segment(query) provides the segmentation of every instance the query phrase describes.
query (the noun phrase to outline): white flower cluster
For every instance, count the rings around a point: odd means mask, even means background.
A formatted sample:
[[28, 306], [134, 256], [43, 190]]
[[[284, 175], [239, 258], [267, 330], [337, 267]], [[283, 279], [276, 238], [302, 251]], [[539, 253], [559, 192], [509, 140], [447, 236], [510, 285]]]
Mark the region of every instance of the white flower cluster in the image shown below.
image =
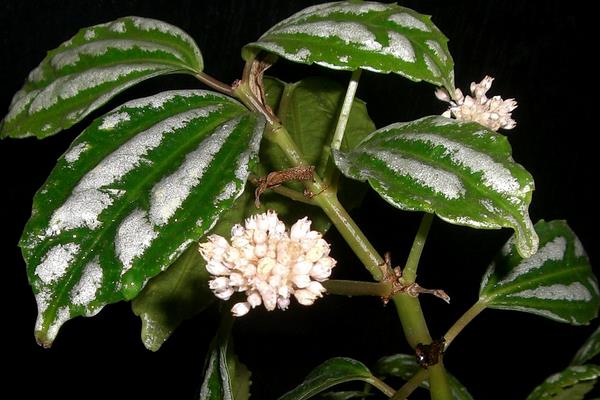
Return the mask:
[[449, 109], [441, 115], [450, 118], [452, 116], [459, 120], [472, 121], [477, 122], [495, 131], [499, 129], [511, 129], [515, 127], [516, 123], [511, 117], [511, 113], [517, 106], [517, 102], [513, 99], [504, 100], [499, 96], [495, 96], [489, 99], [486, 95], [492, 84], [494, 78], [487, 76], [479, 83], [472, 82], [470, 86], [471, 95], [464, 96], [460, 89], [455, 89], [454, 96], [451, 97], [445, 89], [438, 88], [435, 93], [436, 97], [441, 100], [450, 103]]
[[210, 235], [207, 242], [200, 244], [200, 253], [207, 262], [206, 269], [214, 277], [209, 283], [210, 288], [219, 299], [227, 300], [236, 292], [245, 292], [246, 301], [236, 303], [231, 310], [235, 316], [243, 316], [252, 308], [262, 305], [270, 312], [277, 307], [284, 310], [289, 306], [292, 294], [301, 305], [311, 305], [326, 290], [320, 282], [328, 279], [336, 262], [333, 258], [329, 257], [329, 245], [318, 232], [309, 230], [311, 223], [306, 217], [297, 221], [288, 233], [283, 222], [279, 220], [274, 210], [267, 213], [256, 215], [246, 219], [244, 226], [238, 224], [233, 227], [231, 233], [231, 244], [220, 235]]

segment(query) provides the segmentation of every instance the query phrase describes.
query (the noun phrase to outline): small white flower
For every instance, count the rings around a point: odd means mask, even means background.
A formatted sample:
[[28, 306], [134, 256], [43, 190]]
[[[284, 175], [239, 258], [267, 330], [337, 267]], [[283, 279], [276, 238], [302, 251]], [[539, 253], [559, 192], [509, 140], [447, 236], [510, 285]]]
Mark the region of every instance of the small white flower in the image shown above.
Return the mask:
[[206, 269], [214, 277], [209, 282], [209, 287], [219, 299], [227, 300], [236, 292], [245, 292], [246, 301], [236, 303], [231, 310], [234, 316], [239, 317], [245, 315], [253, 308], [263, 305], [269, 312], [277, 308], [284, 310], [288, 308], [292, 294], [301, 305], [310, 305], [326, 291], [321, 282], [328, 279], [336, 262], [329, 254], [330, 248], [319, 232], [310, 230], [311, 222], [306, 218], [298, 220], [291, 228], [289, 234], [273, 210], [266, 213], [247, 218], [244, 225], [235, 225], [231, 231], [231, 244], [223, 237], [216, 235], [209, 236], [207, 242], [200, 244], [200, 253], [207, 262]]
[[479, 83], [472, 82], [470, 86], [471, 95], [464, 96], [460, 89], [456, 89], [452, 97], [445, 89], [439, 88], [436, 90], [435, 95], [439, 100], [450, 103], [450, 107], [442, 115], [449, 118], [453, 117], [458, 120], [471, 121], [477, 122], [495, 131], [499, 129], [511, 129], [515, 127], [516, 123], [511, 117], [512, 112], [517, 106], [517, 102], [513, 99], [504, 100], [499, 96], [495, 96], [491, 98], [486, 98], [486, 93], [491, 87], [494, 78], [487, 76]]

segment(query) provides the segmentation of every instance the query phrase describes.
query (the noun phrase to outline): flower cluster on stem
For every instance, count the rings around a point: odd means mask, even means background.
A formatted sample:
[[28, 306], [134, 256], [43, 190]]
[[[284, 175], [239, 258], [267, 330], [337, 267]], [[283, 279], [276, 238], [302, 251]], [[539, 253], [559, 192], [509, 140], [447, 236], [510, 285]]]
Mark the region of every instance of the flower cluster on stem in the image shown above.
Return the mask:
[[515, 127], [516, 123], [511, 117], [512, 112], [517, 106], [517, 102], [513, 99], [503, 100], [499, 95], [489, 98], [485, 95], [491, 87], [494, 78], [486, 75], [480, 83], [472, 82], [470, 86], [471, 95], [464, 96], [460, 89], [456, 89], [452, 97], [445, 89], [439, 88], [436, 90], [435, 94], [438, 99], [449, 103], [451, 107], [441, 115], [449, 118], [453, 117], [460, 120], [477, 122], [495, 131], [499, 129], [511, 129]]
[[209, 236], [207, 242], [200, 244], [200, 253], [206, 261], [207, 271], [214, 277], [209, 282], [209, 287], [219, 299], [228, 300], [235, 292], [245, 292], [246, 299], [233, 305], [231, 311], [236, 316], [242, 316], [261, 304], [270, 312], [276, 308], [284, 310], [289, 306], [292, 294], [301, 305], [310, 305], [326, 291], [321, 282], [328, 279], [336, 262], [329, 254], [330, 248], [319, 232], [310, 230], [311, 222], [306, 218], [300, 219], [293, 225], [288, 233], [285, 226], [273, 210], [247, 218], [244, 225], [237, 224], [232, 228], [230, 242], [218, 234]]

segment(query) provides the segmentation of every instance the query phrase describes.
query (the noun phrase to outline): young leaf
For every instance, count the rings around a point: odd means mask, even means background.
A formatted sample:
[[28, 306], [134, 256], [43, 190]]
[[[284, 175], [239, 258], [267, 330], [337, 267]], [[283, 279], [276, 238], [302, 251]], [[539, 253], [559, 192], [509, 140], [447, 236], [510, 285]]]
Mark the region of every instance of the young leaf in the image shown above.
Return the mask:
[[45, 59], [31, 72], [22, 89], [16, 93], [0, 129], [0, 137], [20, 138], [30, 136], [42, 138], [52, 135], [71, 126], [124, 90], [144, 80], [160, 75], [176, 73], [196, 74], [202, 71], [203, 63], [201, 53], [193, 39], [179, 28], [161, 21], [133, 16], [121, 18], [111, 22], [82, 29], [73, 37], [48, 53]]
[[279, 400], [301, 400], [308, 399], [325, 390], [342, 383], [353, 381], [362, 381], [378, 387], [375, 378], [364, 364], [352, 359], [340, 357], [336, 357], [328, 360], [314, 369], [306, 378], [303, 383], [279, 398]]
[[600, 367], [595, 365], [587, 364], [589, 365], [571, 366], [561, 372], [550, 376], [540, 385], [534, 389], [532, 393], [527, 398], [527, 400], [544, 400], [548, 399], [557, 400], [583, 400], [586, 393], [591, 391], [597, 380], [600, 375]]
[[249, 163], [256, 156], [265, 120], [229, 97], [206, 91], [191, 90], [166, 92], [129, 102], [93, 122], [73, 143], [71, 147], [59, 160], [47, 181], [34, 198], [32, 216], [27, 224], [20, 243], [28, 268], [28, 275], [38, 303], [37, 339], [43, 345], [50, 346], [60, 327], [67, 320], [79, 315], [93, 315], [106, 304], [133, 298], [139, 293], [149, 279], [168, 267], [193, 241], [198, 239], [212, 228], [223, 211], [229, 208], [243, 191], [249, 172]]
[[[381, 358], [376, 364], [375, 371], [377, 375], [397, 377], [407, 381], [413, 377], [421, 368], [417, 363], [414, 355], [398, 354]], [[467, 390], [455, 377], [448, 373], [448, 383], [454, 400], [472, 400], [473, 398]], [[421, 383], [421, 387], [429, 389], [429, 381], [426, 380]]]
[[528, 214], [528, 209], [534, 185], [531, 175], [512, 159], [510, 145], [505, 137], [476, 123], [466, 123], [438, 116], [431, 116], [407, 123], [396, 123], [375, 131], [350, 152], [334, 151], [334, 159], [343, 174], [350, 178], [366, 181], [389, 203], [403, 210], [432, 212], [451, 223], [482, 229], [494, 229], [509, 227], [515, 229], [518, 251], [526, 258], [537, 251], [538, 239]]
[[[142, 330], [141, 335], [143, 343], [149, 350], [157, 351], [183, 320], [193, 317], [208, 307], [216, 298], [208, 286], [209, 275], [205, 268], [206, 264], [205, 260], [200, 256], [197, 245], [193, 243], [167, 270], [152, 278], [143, 290], [132, 302], [132, 310], [142, 319]], [[225, 237], [229, 237], [232, 226], [242, 221], [249, 207], [255, 207], [248, 189], [235, 201], [231, 208], [223, 213], [215, 227], [211, 232]]]
[[485, 274], [481, 285], [479, 301], [485, 303], [487, 307], [528, 312], [546, 317], [561, 322], [577, 325], [586, 324], [597, 315], [600, 302], [597, 280], [593, 273], [588, 259], [580, 241], [565, 221], [556, 220], [549, 222], [541, 221], [534, 225], [540, 239], [540, 247], [537, 253], [526, 259], [519, 257], [513, 238], [509, 240]]
[[[223, 323], [212, 343], [206, 364], [204, 380], [200, 390], [199, 400], [246, 400], [250, 397], [251, 373], [245, 365], [241, 363], [233, 351], [230, 335], [232, 321], [228, 320]], [[224, 318], [232, 318], [228, 316]]]
[[168, 269], [151, 279], [143, 290], [132, 302], [132, 308], [134, 313], [141, 318], [142, 323], [141, 338], [146, 348], [152, 351], [157, 351], [182, 321], [192, 317], [212, 304], [215, 298], [208, 286], [209, 275], [205, 268], [205, 262], [199, 253], [196, 245], [191, 245]]
[[577, 352], [574, 358], [571, 362], [571, 365], [581, 365], [589, 361], [595, 357], [600, 353], [600, 325], [586, 341], [582, 346]]
[[252, 59], [257, 51], [264, 50], [275, 54], [291, 61], [307, 64], [315, 63], [328, 68], [342, 70], [354, 70], [361, 68], [382, 73], [396, 73], [415, 81], [423, 80], [439, 86], [444, 86], [452, 93], [454, 89], [453, 62], [447, 46], [447, 39], [431, 21], [430, 17], [396, 4], [384, 4], [376, 2], [348, 1], [341, 1], [313, 6], [299, 12], [279, 23], [266, 32], [259, 40], [245, 46], [241, 55], [247, 60]]
[[[265, 78], [265, 91], [268, 104], [277, 114], [294, 140], [299, 146], [308, 162], [316, 167], [316, 173], [322, 176], [325, 169], [329, 146], [335, 129], [340, 107], [344, 98], [345, 88], [336, 82], [326, 78], [316, 77], [305, 79], [295, 83], [288, 84], [272, 78]], [[298, 203], [278, 195], [267, 192], [260, 198], [265, 208], [275, 209], [279, 214], [294, 222], [298, 219], [308, 215], [313, 222], [313, 227], [323, 232], [330, 226], [330, 221], [321, 210], [315, 207], [298, 207]], [[359, 99], [355, 99], [352, 107], [341, 148], [348, 152], [376, 128], [368, 114], [366, 104]], [[260, 160], [260, 173], [265, 174], [272, 171], [281, 170], [289, 167], [287, 159], [279, 147], [266, 140], [261, 147]], [[359, 205], [365, 193], [364, 184], [344, 179], [339, 182], [339, 195], [346, 207], [351, 208]], [[302, 192], [302, 185], [293, 183], [288, 185]]]

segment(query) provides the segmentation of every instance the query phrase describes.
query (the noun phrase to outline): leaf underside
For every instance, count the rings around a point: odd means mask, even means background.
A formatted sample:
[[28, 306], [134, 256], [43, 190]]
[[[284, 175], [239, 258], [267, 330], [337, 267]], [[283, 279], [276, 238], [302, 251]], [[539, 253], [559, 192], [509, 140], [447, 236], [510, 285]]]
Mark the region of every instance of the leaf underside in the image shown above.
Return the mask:
[[[378, 360], [375, 370], [377, 375], [397, 377], [407, 381], [413, 377], [421, 368], [417, 363], [414, 355], [400, 354], [393, 355], [384, 357]], [[452, 375], [448, 374], [448, 381], [453, 400], [472, 400], [473, 398], [464, 386]], [[424, 380], [420, 386], [429, 390], [430, 385], [428, 380]]]
[[134, 298], [150, 278], [166, 268], [192, 243], [211, 229], [223, 211], [229, 208], [244, 189], [251, 162], [256, 156], [265, 120], [230, 98], [211, 92], [196, 90], [166, 92], [129, 102], [93, 122], [73, 143], [70, 148], [60, 159], [45, 184], [35, 195], [32, 216], [27, 224], [20, 243], [28, 270], [28, 276], [38, 303], [37, 340], [48, 347], [65, 321], [79, 315], [94, 315], [106, 304]]
[[447, 222], [482, 229], [512, 228], [516, 231], [518, 251], [525, 256], [531, 256], [537, 249], [538, 239], [528, 214], [528, 209], [534, 185], [531, 175], [511, 158], [511, 147], [505, 137], [476, 123], [467, 123], [438, 116], [432, 116], [406, 123], [396, 123], [375, 131], [350, 152], [336, 151], [334, 157], [336, 164], [343, 174], [351, 178], [368, 182], [384, 199], [397, 208], [410, 211], [423, 211], [436, 214]]
[[262, 50], [270, 52], [290, 61], [306, 64], [317, 64], [328, 68], [340, 70], [356, 70], [360, 68], [381, 73], [396, 73], [415, 81], [423, 80], [439, 86], [444, 86], [452, 93], [454, 89], [453, 60], [448, 50], [447, 39], [431, 21], [430, 17], [396, 4], [384, 4], [375, 2], [343, 1], [311, 6], [278, 23], [256, 41], [245, 46], [241, 55], [247, 60], [252, 59], [257, 51]]
[[82, 29], [73, 37], [48, 53], [42, 62], [29, 75], [22, 89], [14, 95], [8, 113], [2, 122], [0, 137], [10, 137], [19, 138], [31, 136], [43, 138], [68, 128], [124, 90], [142, 81], [160, 75], [176, 73], [197, 74], [203, 70], [202, 55], [193, 39], [179, 28], [158, 20], [129, 16], [107, 23]]
[[480, 289], [480, 302], [491, 308], [521, 311], [536, 314], [561, 322], [577, 325], [586, 324], [597, 316], [600, 303], [597, 279], [593, 273], [586, 253], [580, 241], [564, 220], [557, 220], [548, 222], [541, 221], [534, 225], [540, 239], [539, 251], [530, 258], [524, 259], [518, 254], [513, 237], [508, 241], [485, 274]]

